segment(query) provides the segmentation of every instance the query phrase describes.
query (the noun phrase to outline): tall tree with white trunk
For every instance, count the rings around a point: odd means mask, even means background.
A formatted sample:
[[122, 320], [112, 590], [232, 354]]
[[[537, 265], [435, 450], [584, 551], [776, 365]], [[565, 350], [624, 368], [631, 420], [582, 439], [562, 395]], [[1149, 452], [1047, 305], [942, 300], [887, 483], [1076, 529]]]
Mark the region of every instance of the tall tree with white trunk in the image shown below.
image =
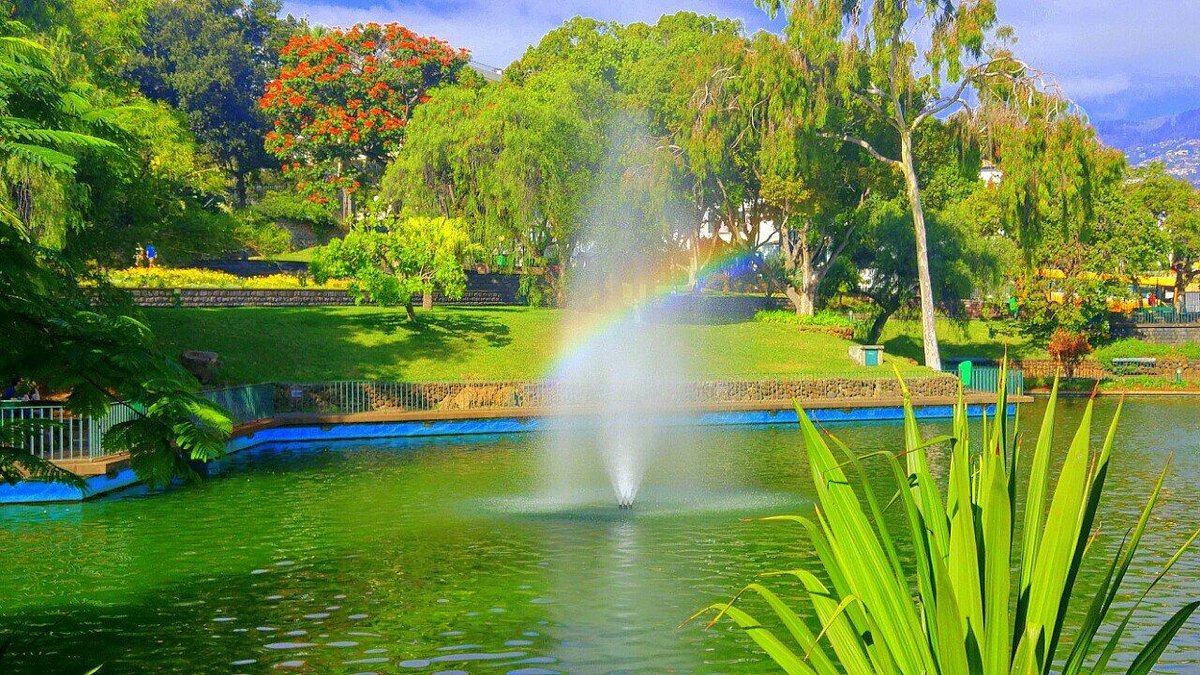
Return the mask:
[[[977, 92], [994, 87], [996, 81], [1028, 82], [1030, 70], [1003, 48], [990, 47], [992, 38], [1007, 39], [1008, 29], [997, 28], [994, 0], [756, 0], [772, 17], [782, 12], [787, 18], [786, 40], [804, 66], [809, 94], [807, 111], [824, 135], [858, 147], [902, 176], [914, 226], [925, 365], [940, 369], [940, 355], [935, 329], [935, 307], [921, 185], [914, 156], [914, 140], [919, 128], [933, 118], [968, 109]], [[885, 134], [868, 136], [863, 129], [885, 129]], [[989, 100], [1020, 105], [1016, 97]]]

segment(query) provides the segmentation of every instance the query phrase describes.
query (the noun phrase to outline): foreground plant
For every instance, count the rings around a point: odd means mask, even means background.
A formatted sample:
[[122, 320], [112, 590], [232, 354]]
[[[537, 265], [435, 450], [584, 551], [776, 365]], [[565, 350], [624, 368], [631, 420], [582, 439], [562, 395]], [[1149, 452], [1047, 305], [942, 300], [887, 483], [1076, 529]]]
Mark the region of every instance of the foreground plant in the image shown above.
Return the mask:
[[[1131, 618], [1151, 589], [1165, 576], [1200, 533], [1192, 534], [1117, 623], [1106, 641], [1096, 638], [1099, 627], [1114, 616], [1113, 605], [1134, 557], [1167, 472], [1165, 466], [1139, 518], [1106, 570], [1081, 624], [1064, 633], [1064, 619], [1080, 569], [1097, 556], [1092, 548], [1094, 519], [1106, 479], [1120, 405], [1098, 454], [1089, 447], [1094, 402], [1089, 401], [1051, 493], [1049, 479], [1057, 397], [1056, 382], [1030, 462], [1030, 477], [1023, 496], [1023, 527], [1017, 530], [1017, 468], [1026, 460], [1008, 427], [1006, 393], [1001, 389], [991, 429], [985, 414], [982, 451], [972, 455], [966, 407], [960, 394], [953, 421], [953, 436], [922, 440], [904, 382], [905, 453], [877, 453], [888, 463], [901, 489], [888, 504], [875, 495], [855, 453], [830, 435], [841, 461], [802, 409], [798, 411], [817, 496], [815, 515], [766, 518], [803, 525], [819, 558], [822, 575], [801, 569], [764, 573], [798, 579], [821, 625], [815, 633], [796, 611], [765, 586], [753, 582], [728, 603], [717, 603], [696, 614], [716, 613], [710, 625], [727, 616], [743, 629], [788, 673], [1021, 674], [1105, 672]], [[1127, 673], [1148, 673], [1200, 602], [1181, 607], [1138, 652]], [[788, 633], [778, 636], [734, 603], [748, 590], [763, 597]], [[953, 446], [945, 501], [928, 465], [927, 448], [946, 443]], [[886, 508], [902, 509], [904, 526], [893, 532], [884, 514]], [[857, 492], [842, 467], [852, 467], [862, 490]], [[902, 539], [913, 558], [903, 561], [899, 553]]]

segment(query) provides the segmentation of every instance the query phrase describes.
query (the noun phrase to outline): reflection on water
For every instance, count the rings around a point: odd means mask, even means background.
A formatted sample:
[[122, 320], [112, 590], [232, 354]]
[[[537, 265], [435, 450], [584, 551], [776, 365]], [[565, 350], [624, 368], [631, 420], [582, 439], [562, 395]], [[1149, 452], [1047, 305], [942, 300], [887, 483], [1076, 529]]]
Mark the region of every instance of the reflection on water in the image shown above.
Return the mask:
[[[729, 596], [760, 571], [813, 564], [808, 546], [793, 526], [747, 522], [750, 517], [810, 509], [810, 482], [795, 430], [777, 427], [754, 429], [701, 429], [686, 437], [698, 461], [671, 464], [668, 476], [648, 475], [635, 510], [617, 511], [607, 484], [568, 505], [543, 501], [537, 436], [367, 444], [280, 446], [230, 458], [213, 480], [161, 494], [133, 493], [82, 505], [5, 508], [0, 513], [0, 626], [15, 641], [0, 665], [5, 672], [82, 672], [104, 663], [103, 672], [263, 672], [277, 668], [314, 672], [761, 672], [770, 669], [748, 638], [730, 626], [676, 628], [696, 608]], [[1161, 504], [1145, 538], [1145, 555], [1131, 572], [1129, 590], [1138, 593], [1200, 518], [1200, 407], [1193, 399], [1128, 403], [1102, 508], [1097, 551], [1111, 557], [1171, 450], [1178, 452]], [[1185, 558], [1134, 620], [1138, 640], [1195, 593], [1200, 553]], [[903, 442], [898, 425], [839, 426], [838, 435], [862, 452], [896, 448]], [[1164, 656], [1164, 671], [1189, 672], [1200, 663], [1200, 641], [1193, 621]], [[867, 464], [881, 495], [893, 489], [883, 464]], [[767, 608], [748, 597], [745, 608], [765, 620]], [[778, 579], [771, 585], [791, 600], [797, 589]], [[1076, 420], [1083, 404], [1067, 402], [1065, 417]], [[1041, 415], [1036, 405], [1021, 425], [1028, 431]], [[1074, 429], [1064, 421], [1055, 431], [1064, 444]], [[1091, 590], [1096, 582], [1094, 568], [1080, 583]], [[1103, 402], [1100, 419], [1105, 422], [1115, 404]]]

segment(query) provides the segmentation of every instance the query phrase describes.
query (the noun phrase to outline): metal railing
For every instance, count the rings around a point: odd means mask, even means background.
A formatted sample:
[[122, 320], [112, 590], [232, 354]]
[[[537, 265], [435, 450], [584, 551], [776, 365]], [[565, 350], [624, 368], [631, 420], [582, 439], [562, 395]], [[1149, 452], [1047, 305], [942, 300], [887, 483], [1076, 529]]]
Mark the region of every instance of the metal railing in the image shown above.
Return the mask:
[[[276, 385], [275, 413], [351, 414], [387, 410], [412, 411], [439, 411], [509, 409], [587, 408], [598, 406], [625, 405], [655, 408], [669, 408], [707, 405], [773, 403], [789, 402], [793, 399], [866, 401], [900, 398], [899, 382], [889, 378], [851, 378], [799, 378], [738, 381], [686, 381], [654, 384], [653, 390], [640, 394], [635, 389], [623, 400], [621, 391], [614, 392], [602, 386], [591, 388], [564, 387], [556, 381], [469, 381], [428, 383], [355, 381]], [[954, 378], [941, 374], [907, 379], [908, 386], [916, 396], [952, 397], [957, 389]]]
[[1192, 311], [1182, 311], [1170, 306], [1138, 309], [1130, 315], [1130, 320], [1135, 324], [1200, 324], [1200, 312]]
[[275, 413], [276, 384], [257, 384], [206, 390], [201, 394], [207, 399], [225, 409], [236, 424], [240, 424], [272, 417]]
[[[290, 413], [349, 414], [377, 411], [442, 411], [586, 409], [617, 404], [649, 410], [722, 405], [790, 404], [792, 400], [882, 401], [899, 399], [901, 393], [898, 381], [884, 377], [794, 377], [737, 381], [683, 381], [658, 384], [627, 396], [603, 387], [564, 387], [556, 381], [496, 381], [414, 382], [340, 381], [302, 384], [268, 383], [207, 390], [201, 395], [228, 411], [236, 425]], [[136, 418], [138, 410], [124, 403], [113, 404], [106, 414], [95, 417], [75, 415], [59, 404], [31, 402], [0, 402], [0, 425], [33, 419], [20, 430], [19, 444], [33, 454], [49, 460], [93, 459], [110, 454], [104, 440], [113, 427]], [[955, 378], [935, 372], [907, 378], [908, 387], [918, 397], [951, 397], [957, 389]]]
[[[977, 366], [972, 369], [971, 376], [971, 382], [964, 387], [971, 391], [989, 393], [997, 393], [1001, 368], [990, 366]], [[1024, 374], [1022, 370], [1009, 368], [1006, 375], [1006, 391], [1009, 396], [1019, 396], [1024, 394]]]
[[103, 415], [96, 417], [75, 415], [59, 404], [29, 402], [2, 402], [0, 406], [0, 424], [20, 427], [15, 444], [44, 459], [53, 460], [89, 459], [111, 454], [104, 449], [104, 437], [113, 426], [134, 418], [136, 412], [125, 404], [115, 404]]

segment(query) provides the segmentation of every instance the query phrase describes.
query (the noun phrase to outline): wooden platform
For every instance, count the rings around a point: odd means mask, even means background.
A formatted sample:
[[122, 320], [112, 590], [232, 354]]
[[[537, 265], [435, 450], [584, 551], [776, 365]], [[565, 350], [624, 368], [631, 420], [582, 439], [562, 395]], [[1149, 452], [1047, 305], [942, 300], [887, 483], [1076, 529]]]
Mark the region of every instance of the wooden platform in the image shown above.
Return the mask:
[[104, 475], [113, 476], [130, 465], [128, 452], [96, 458], [77, 458], [58, 460], [52, 460], [55, 465], [85, 478], [95, 476]]

